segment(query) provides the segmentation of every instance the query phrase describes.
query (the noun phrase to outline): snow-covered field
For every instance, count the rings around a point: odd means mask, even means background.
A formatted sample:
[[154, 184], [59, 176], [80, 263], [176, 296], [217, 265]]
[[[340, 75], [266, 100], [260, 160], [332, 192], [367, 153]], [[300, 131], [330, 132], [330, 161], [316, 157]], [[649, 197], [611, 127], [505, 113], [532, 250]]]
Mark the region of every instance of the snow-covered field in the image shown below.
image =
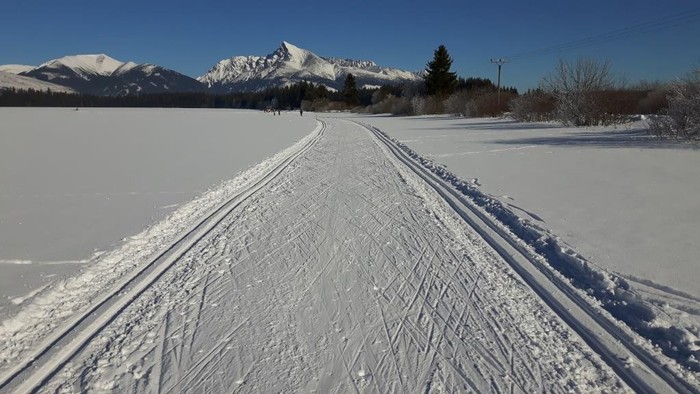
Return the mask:
[[[543, 186], [538, 179], [569, 179], [566, 170], [593, 160], [603, 161], [609, 148], [619, 152], [606, 160], [624, 169], [642, 165], [633, 153], [653, 151], [674, 163], [667, 151], [692, 155], [695, 147], [653, 142], [635, 130], [578, 130], [517, 124], [509, 121], [336, 115], [279, 117], [249, 112], [183, 111], [115, 111], [141, 124], [166, 116], [182, 127], [206, 124], [220, 116], [240, 125], [250, 115], [250, 129], [299, 130], [288, 147], [229, 180], [213, 175], [203, 194], [154, 221], [147, 230], [133, 234], [81, 266], [81, 272], [15, 299], [16, 305], [0, 325], [0, 390], [32, 391], [207, 392], [240, 391], [509, 392], [696, 392], [700, 386], [699, 302], [690, 289], [614, 265], [597, 268], [576, 233], [564, 238], [578, 254], [557, 238], [556, 217], [540, 205], [528, 206], [514, 187], [519, 185], [530, 193], [566, 195]], [[421, 153], [439, 163], [453, 157], [485, 156], [483, 165], [497, 167], [474, 175], [458, 172], [467, 183], [384, 133], [380, 129], [420, 150], [422, 140], [436, 150]], [[156, 167], [168, 154], [198, 165], [225, 152], [201, 148], [188, 137], [179, 150], [168, 140], [160, 157], [150, 149], [139, 163]], [[490, 190], [491, 181], [513, 166], [523, 174], [537, 170], [538, 177], [499, 182], [504, 189]], [[577, 198], [569, 206], [598, 191], [579, 173]], [[622, 170], [591, 176], [606, 185], [623, 184]], [[142, 185], [169, 185], [155, 168]], [[539, 149], [545, 150], [523, 162], [517, 157], [498, 157], [509, 153], [522, 154]], [[170, 159], [176, 173], [186, 178], [188, 165]], [[52, 184], [58, 190], [67, 183], [80, 192], [80, 185], [65, 178]], [[122, 151], [132, 145], [116, 137], [108, 141]], [[614, 272], [650, 280], [644, 284], [619, 278]], [[237, 141], [241, 138], [215, 134], [210, 142]], [[96, 176], [97, 185], [108, 189], [109, 181]], [[95, 114], [92, 124], [98, 127], [105, 114]], [[42, 265], [27, 263], [33, 276]], [[559, 162], [538, 163], [558, 155]], [[613, 194], [620, 191], [608, 186], [604, 192]], [[48, 146], [39, 157], [46, 161]]]
[[515, 213], [550, 230], [592, 262], [627, 277], [650, 281], [700, 298], [700, 244], [694, 235], [700, 228], [700, 146], [681, 143], [667, 143], [656, 141], [645, 134], [642, 123], [606, 128], [568, 128], [550, 124], [525, 124], [506, 119], [469, 119], [446, 117], [394, 117], [372, 116], [357, 119], [375, 126], [407, 145], [423, 156], [446, 166], [448, 170], [465, 180], [471, 180], [483, 191], [495, 197], [512, 208]]
[[13, 300], [17, 302], [57, 274], [75, 272], [97, 253], [112, 249], [121, 239], [141, 232], [145, 227], [162, 219], [181, 205], [224, 180], [232, 179], [240, 172], [287, 147], [307, 134], [316, 125], [312, 117], [299, 117], [297, 112], [275, 116], [254, 111], [167, 109], [131, 109], [47, 108], [0, 108], [0, 270], [0, 308]]

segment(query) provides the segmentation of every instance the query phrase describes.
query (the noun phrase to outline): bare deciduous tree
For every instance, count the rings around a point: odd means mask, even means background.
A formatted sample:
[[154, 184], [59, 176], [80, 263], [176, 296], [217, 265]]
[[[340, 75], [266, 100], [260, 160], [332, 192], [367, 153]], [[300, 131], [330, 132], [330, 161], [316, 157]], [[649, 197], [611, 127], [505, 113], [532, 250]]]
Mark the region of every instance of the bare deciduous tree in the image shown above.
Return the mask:
[[661, 138], [680, 138], [689, 140], [700, 138], [700, 67], [691, 73], [686, 78], [671, 85], [667, 98], [668, 100], [668, 107], [666, 115], [652, 116], [649, 121], [650, 131], [654, 134]]
[[604, 109], [599, 106], [595, 99], [595, 93], [614, 88], [614, 82], [610, 70], [610, 63], [588, 58], [579, 58], [576, 62], [572, 63], [564, 60], [560, 60], [554, 72], [543, 79], [541, 88], [556, 98], [557, 106], [557, 115], [563, 123], [578, 126], [598, 125], [605, 122]]

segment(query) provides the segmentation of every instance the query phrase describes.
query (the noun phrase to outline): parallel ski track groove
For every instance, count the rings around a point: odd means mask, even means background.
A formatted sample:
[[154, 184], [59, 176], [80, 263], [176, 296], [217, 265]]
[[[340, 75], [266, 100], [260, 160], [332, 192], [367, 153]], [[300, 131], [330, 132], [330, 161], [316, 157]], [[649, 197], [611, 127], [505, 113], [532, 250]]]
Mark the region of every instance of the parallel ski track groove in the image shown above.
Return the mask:
[[501, 228], [446, 182], [418, 163], [401, 149], [378, 128], [351, 120], [349, 121], [367, 129], [369, 133], [376, 137], [377, 142], [388, 149], [400, 162], [424, 181], [443, 198], [454, 211], [490, 245], [518, 274], [551, 309], [588, 344], [615, 373], [636, 392], [645, 393], [652, 393], [656, 392], [653, 386], [642, 377], [628, 368], [618, 354], [595, 335], [592, 328], [586, 327], [559, 301], [551, 296], [551, 292], [519, 261], [525, 260], [546, 277], [550, 283], [587, 315], [609, 336], [621, 344], [626, 350], [632, 354], [654, 375], [662, 382], [666, 384], [668, 390], [680, 393], [700, 393], [698, 390], [668, 372], [645, 350], [634, 344], [629, 337], [605, 317], [601, 315], [585, 300], [571, 289], [569, 285], [540, 266], [529, 253]]
[[[32, 352], [0, 378], [0, 391], [6, 389], [21, 375], [22, 379], [18, 386], [12, 388], [13, 392], [34, 392], [44, 384], [113, 320], [135, 299], [160, 278], [169, 268], [238, 206], [279, 176], [293, 162], [317, 143], [325, 133], [327, 125], [324, 121], [318, 120], [316, 135], [302, 146], [237, 194], [215, 208], [159, 252], [137, 271], [125, 278], [88, 307], [51, 334]], [[49, 360], [43, 360], [58, 345], [68, 340]], [[75, 335], [70, 339], [71, 334]]]

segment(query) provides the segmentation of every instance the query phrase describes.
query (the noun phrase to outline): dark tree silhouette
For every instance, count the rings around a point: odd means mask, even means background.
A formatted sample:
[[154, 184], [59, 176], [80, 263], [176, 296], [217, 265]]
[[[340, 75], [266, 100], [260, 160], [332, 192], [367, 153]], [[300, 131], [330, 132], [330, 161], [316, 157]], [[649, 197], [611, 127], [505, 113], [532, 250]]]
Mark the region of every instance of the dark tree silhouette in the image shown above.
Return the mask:
[[353, 74], [349, 73], [345, 79], [344, 86], [342, 94], [344, 98], [346, 103], [351, 106], [357, 105], [359, 101], [359, 96], [357, 88], [355, 79]]
[[440, 45], [434, 52], [434, 57], [432, 61], [427, 64], [426, 73], [424, 77], [426, 88], [428, 94], [444, 98], [453, 93], [457, 84], [457, 78], [456, 73], [449, 71], [453, 61], [447, 51], [444, 45]]

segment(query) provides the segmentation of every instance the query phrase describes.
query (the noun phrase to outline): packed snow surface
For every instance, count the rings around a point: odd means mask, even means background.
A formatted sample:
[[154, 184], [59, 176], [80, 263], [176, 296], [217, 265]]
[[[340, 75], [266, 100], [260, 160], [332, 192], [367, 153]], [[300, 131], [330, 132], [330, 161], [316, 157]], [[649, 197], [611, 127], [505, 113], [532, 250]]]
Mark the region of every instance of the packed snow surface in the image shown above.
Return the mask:
[[506, 119], [470, 119], [446, 117], [395, 117], [371, 116], [360, 118], [365, 122], [374, 125], [411, 148], [421, 155], [445, 166], [448, 170], [495, 197], [522, 217], [550, 230], [593, 263], [629, 278], [642, 281], [653, 286], [678, 290], [700, 298], [700, 278], [698, 267], [700, 245], [693, 236], [700, 227], [700, 194], [700, 149], [697, 145], [657, 141], [646, 134], [644, 122], [608, 128], [573, 128], [552, 124], [525, 124]]
[[[451, 151], [422, 155], [366, 123], [384, 122], [384, 131], [398, 124], [403, 131], [424, 127], [439, 139], [436, 124], [449, 131], [450, 121], [479, 127], [482, 136], [532, 127], [510, 121], [425, 118], [393, 119], [342, 114], [314, 120], [312, 116], [274, 116], [251, 112], [201, 111], [209, 119], [216, 113], [257, 116], [251, 127], [299, 127], [306, 136], [284, 150], [197, 196], [147, 228], [81, 263], [81, 271], [14, 297], [0, 326], [0, 388], [19, 391], [203, 391], [331, 391], [616, 392], [632, 390], [660, 392], [696, 390], [700, 384], [698, 298], [675, 288], [597, 265], [555, 234], [544, 216], [507, 194], [491, 196], [486, 192], [490, 174], [461, 180], [436, 160], [458, 153], [463, 156], [525, 152], [537, 146], [534, 137], [517, 136], [531, 144], [468, 150], [451, 140]], [[592, 129], [578, 138], [596, 137], [598, 150], [604, 143], [658, 149], [678, 149], [679, 145], [650, 140], [634, 125], [621, 129]], [[31, 260], [15, 259], [7, 267], [29, 267], [31, 276], [39, 272]], [[192, 150], [197, 160], [224, 152]], [[189, 110], [187, 117], [200, 126], [204, 121]], [[564, 134], [581, 130], [551, 127]], [[165, 154], [184, 154], [162, 145]]]
[[[348, 121], [330, 119], [313, 139], [305, 138], [297, 156], [282, 153], [207, 194], [164, 221], [160, 230], [146, 233], [110, 253], [110, 258], [86, 267], [82, 274], [42, 292], [27, 309], [0, 326], [0, 375], [30, 354], [45, 334], [96, 298], [122, 276], [129, 276], [139, 265], [139, 250], [166, 247], [169, 229], [180, 227], [220, 201], [248, 189], [221, 220], [215, 220], [207, 231], [194, 231], [194, 244], [168, 260], [169, 268], [135, 293], [141, 282], [119, 291], [134, 299], [107, 316], [101, 329], [74, 334], [87, 342], [46, 381], [33, 373], [47, 368], [29, 368], [30, 377], [17, 383], [21, 390], [41, 386], [41, 391], [200, 392], [358, 391], [387, 392], [445, 391], [450, 392], [627, 392], [627, 386], [536, 295], [485, 242], [448, 207], [425, 182], [399, 163], [365, 128]], [[279, 163], [280, 171], [263, 182], [254, 174]], [[72, 345], [55, 349], [54, 357], [61, 359]]]
[[277, 116], [251, 111], [217, 110], [147, 109], [30, 108], [0, 108], [0, 291], [0, 312], [16, 298], [25, 296], [58, 273], [74, 272], [101, 252], [111, 249], [124, 238], [138, 233], [147, 226], [165, 217], [179, 206], [224, 180], [232, 179], [241, 171], [288, 146], [308, 133], [315, 123], [312, 118], [293, 113]]

